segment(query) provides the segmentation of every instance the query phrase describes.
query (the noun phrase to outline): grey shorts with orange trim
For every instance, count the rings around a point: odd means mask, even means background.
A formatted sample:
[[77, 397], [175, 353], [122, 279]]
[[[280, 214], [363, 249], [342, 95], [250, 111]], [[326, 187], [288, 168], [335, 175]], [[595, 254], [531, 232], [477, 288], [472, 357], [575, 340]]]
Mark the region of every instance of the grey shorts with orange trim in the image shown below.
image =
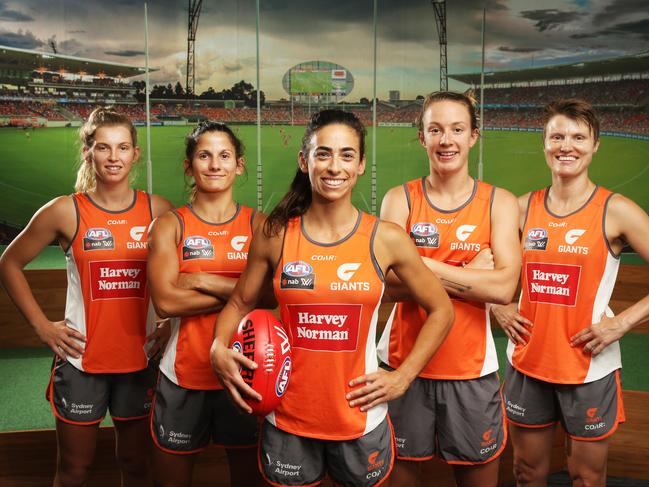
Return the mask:
[[187, 389], [179, 386], [160, 373], [153, 404], [153, 411], [151, 419], [151, 432], [154, 442], [158, 448], [168, 453], [179, 454], [188, 454], [200, 452], [211, 443], [228, 448], [248, 448], [257, 446], [258, 418], [248, 414], [236, 407], [223, 389], [213, 390], [201, 390]]
[[134, 420], [147, 418], [150, 411], [157, 366], [152, 361], [144, 370], [128, 373], [88, 373], [79, 370], [68, 362], [57, 357], [54, 363], [46, 395], [56, 417], [67, 423], [81, 425], [98, 424], [109, 410], [113, 420]]
[[371, 487], [380, 485], [392, 471], [395, 455], [394, 437], [391, 425], [387, 416], [375, 429], [359, 438], [348, 440], [325, 440], [299, 436], [280, 430], [266, 420], [263, 424], [258, 453], [259, 467], [262, 475], [268, 483], [276, 487], [300, 486], [305, 487], [315, 486], [321, 483], [327, 473], [337, 485], [345, 487]]
[[625, 418], [619, 369], [596, 381], [580, 384], [563, 384], [551, 383], [528, 376], [515, 369], [508, 362], [506, 369], [504, 392], [507, 415], [509, 422], [518, 426], [530, 428], [540, 428], [550, 426], [560, 422], [570, 437], [576, 440], [593, 441], [601, 440], [614, 433], [619, 423], [625, 422]]
[[420, 378], [415, 379], [403, 396], [388, 403], [390, 416], [394, 426], [399, 460], [422, 461], [437, 457], [449, 464], [468, 465], [488, 463], [498, 457], [504, 449], [507, 439], [507, 432], [505, 426], [505, 416], [498, 375], [494, 372], [483, 377], [465, 380], [443, 380]]

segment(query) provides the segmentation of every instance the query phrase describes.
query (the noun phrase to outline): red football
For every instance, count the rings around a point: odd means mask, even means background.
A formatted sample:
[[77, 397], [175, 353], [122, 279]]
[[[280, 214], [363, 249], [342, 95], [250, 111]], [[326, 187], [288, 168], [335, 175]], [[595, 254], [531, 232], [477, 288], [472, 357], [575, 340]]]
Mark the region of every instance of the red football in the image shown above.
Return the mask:
[[263, 397], [261, 401], [245, 399], [246, 403], [251, 407], [255, 415], [264, 416], [271, 412], [279, 405], [288, 385], [291, 369], [291, 349], [288, 337], [281, 322], [268, 310], [256, 309], [247, 314], [240, 322], [232, 337], [230, 347], [258, 364], [258, 368], [254, 370], [242, 368], [241, 374], [245, 382]]

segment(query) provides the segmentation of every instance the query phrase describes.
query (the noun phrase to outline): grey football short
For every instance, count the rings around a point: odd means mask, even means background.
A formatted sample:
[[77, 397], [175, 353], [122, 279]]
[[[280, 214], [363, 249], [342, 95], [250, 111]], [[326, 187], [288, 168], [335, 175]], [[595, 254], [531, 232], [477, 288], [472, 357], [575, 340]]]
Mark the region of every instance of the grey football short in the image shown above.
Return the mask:
[[150, 411], [157, 366], [151, 362], [145, 370], [128, 373], [87, 373], [79, 370], [68, 362], [57, 357], [54, 364], [48, 390], [46, 395], [56, 417], [65, 422], [83, 425], [100, 423], [109, 409], [112, 420], [130, 420], [146, 418]]
[[507, 439], [504, 410], [497, 372], [480, 378], [467, 380], [443, 380], [416, 378], [402, 397], [389, 402], [389, 412], [395, 431], [398, 459], [403, 460], [421, 461], [436, 457], [450, 464], [481, 464], [491, 461], [502, 453]]
[[538, 428], [545, 427], [560, 422], [570, 437], [577, 440], [595, 440], [602, 439], [612, 434], [617, 428], [618, 424], [625, 421], [619, 370], [593, 382], [578, 384], [557, 384], [544, 381], [525, 375], [507, 363], [504, 392], [508, 421], [521, 427]]
[[151, 432], [155, 443], [160, 449], [169, 453], [194, 453], [205, 449], [211, 442], [224, 447], [251, 447], [257, 444], [258, 421], [256, 416], [247, 414], [235, 406], [228, 396], [226, 390], [194, 390], [180, 387], [167, 378], [164, 374], [160, 373], [154, 399], [151, 423]]
[[360, 438], [342, 441], [317, 439], [299, 436], [280, 430], [267, 421], [263, 422], [259, 452], [259, 466], [262, 474], [266, 481], [275, 486], [311, 486], [319, 484], [327, 472], [337, 485], [345, 487], [369, 487], [379, 485], [390, 473], [393, 466], [395, 452], [392, 428], [387, 418], [373, 430]]

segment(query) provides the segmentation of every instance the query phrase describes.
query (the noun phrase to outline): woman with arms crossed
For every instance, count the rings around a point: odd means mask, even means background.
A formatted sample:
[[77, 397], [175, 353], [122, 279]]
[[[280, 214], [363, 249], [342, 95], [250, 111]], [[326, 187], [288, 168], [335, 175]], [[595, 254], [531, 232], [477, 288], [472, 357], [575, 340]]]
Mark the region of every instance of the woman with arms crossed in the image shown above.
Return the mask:
[[[477, 118], [473, 100], [466, 95], [452, 92], [434, 92], [425, 99], [418, 122], [420, 142], [427, 152], [430, 170], [429, 175], [388, 190], [382, 204], [381, 217], [396, 223], [408, 231], [425, 263], [439, 278], [453, 299], [455, 322], [447, 338], [404, 395], [389, 403], [389, 412], [395, 428], [399, 457], [390, 485], [415, 486], [420, 476], [420, 462], [436, 456], [452, 466], [459, 486], [495, 486], [497, 482], [499, 458], [507, 441], [495, 346], [491, 332], [487, 303], [509, 303], [515, 291], [520, 262], [516, 224], [516, 198], [507, 191], [473, 179], [468, 172], [469, 151], [479, 137]], [[379, 358], [391, 368], [399, 367], [412, 348], [417, 331], [425, 315], [416, 302], [406, 300], [396, 305], [379, 344]]]
[[649, 260], [649, 218], [644, 210], [630, 200], [596, 185], [589, 177], [588, 169], [599, 146], [599, 121], [591, 106], [584, 101], [571, 99], [551, 102], [545, 109], [544, 154], [552, 175], [550, 187], [520, 196], [519, 201], [523, 251], [523, 266], [521, 276], [521, 298], [518, 306], [494, 307], [494, 313], [510, 340], [507, 353], [509, 361], [504, 390], [514, 452], [514, 472], [518, 486], [546, 486], [555, 426], [560, 420], [568, 434], [567, 451], [568, 468], [574, 486], [605, 485], [608, 438], [624, 420], [620, 374], [621, 363], [618, 340], [628, 331], [649, 318], [649, 295], [615, 317], [607, 317], [606, 310], [615, 284], [621, 249], [627, 241], [645, 260]]
[[245, 171], [242, 143], [226, 125], [208, 121], [198, 125], [186, 138], [185, 172], [194, 180], [191, 203], [167, 213], [156, 220], [150, 233], [149, 277], [153, 302], [160, 316], [182, 318], [173, 322], [171, 339], [160, 363], [160, 374], [154, 402], [151, 431], [156, 446], [154, 460], [156, 486], [191, 486], [193, 466], [197, 456], [211, 441], [226, 447], [232, 486], [247, 487], [262, 483], [256, 468], [257, 419], [243, 413], [232, 404], [211, 368], [209, 356], [217, 310], [223, 307], [246, 264], [248, 250], [253, 231], [264, 217], [251, 208], [238, 204], [233, 198], [233, 186], [237, 177]]
[[[230, 336], [241, 318], [254, 307], [259, 294], [272, 285], [279, 303], [283, 323], [290, 337], [293, 349], [292, 376], [282, 403], [264, 422], [259, 454], [259, 465], [265, 478], [273, 485], [317, 485], [327, 472], [337, 484], [347, 486], [370, 486], [380, 484], [390, 472], [394, 457], [392, 432], [387, 417], [386, 401], [400, 395], [438, 347], [448, 330], [453, 317], [450, 302], [439, 281], [425, 268], [405, 233], [394, 224], [383, 222], [356, 209], [350, 199], [358, 176], [365, 170], [365, 129], [355, 115], [338, 110], [324, 110], [314, 115], [307, 128], [298, 158], [298, 169], [289, 191], [267, 219], [264, 230], [254, 236], [248, 265], [217, 322], [211, 357], [215, 369], [235, 401], [244, 409], [249, 410], [241, 396], [260, 398], [241, 378], [239, 366], [254, 368], [256, 364], [228, 348]], [[384, 288], [384, 275], [391, 270], [399, 276], [426, 310], [427, 316], [412, 352], [399, 369], [389, 372], [378, 369], [374, 339], [379, 306]], [[305, 279], [295, 279], [296, 272]]]
[[[153, 218], [172, 207], [164, 198], [132, 189], [129, 182], [129, 174], [139, 155], [136, 130], [128, 118], [109, 109], [99, 108], [92, 112], [80, 131], [82, 159], [74, 195], [55, 198], [39, 210], [25, 229], [5, 251], [0, 264], [0, 277], [11, 298], [41, 339], [56, 353], [48, 394], [56, 420], [58, 453], [55, 486], [85, 485], [94, 456], [99, 424], [109, 408], [114, 422], [117, 446], [116, 453], [124, 486], [150, 485], [148, 419], [156, 368], [148, 359], [144, 349], [148, 332], [156, 343], [159, 335], [155, 331], [155, 316], [150, 307], [146, 276], [147, 243], [146, 231]], [[31, 292], [22, 269], [56, 238], [66, 255], [68, 284], [64, 321], [52, 322], [46, 317]], [[155, 343], [149, 353], [155, 356], [161, 344]]]

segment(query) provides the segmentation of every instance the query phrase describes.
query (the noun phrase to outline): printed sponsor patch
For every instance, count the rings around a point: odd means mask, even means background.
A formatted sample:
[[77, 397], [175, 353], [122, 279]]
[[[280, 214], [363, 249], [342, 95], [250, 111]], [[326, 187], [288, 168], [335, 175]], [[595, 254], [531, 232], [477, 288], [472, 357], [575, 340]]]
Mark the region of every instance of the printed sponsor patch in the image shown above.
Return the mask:
[[102, 250], [111, 250], [115, 248], [114, 238], [109, 230], [104, 228], [89, 228], [83, 238], [83, 248], [85, 251]]
[[182, 261], [200, 259], [214, 259], [214, 249], [211, 242], [208, 238], [201, 236], [196, 235], [185, 238], [183, 243], [182, 254]]
[[358, 335], [362, 308], [362, 304], [298, 304], [287, 306], [289, 315], [293, 340], [292, 344], [293, 348], [299, 348], [317, 351], [356, 351], [358, 344]]
[[426, 222], [418, 222], [411, 225], [410, 236], [417, 247], [438, 248], [439, 246], [440, 235], [436, 225], [434, 223]]
[[315, 275], [312, 266], [306, 262], [301, 260], [286, 263], [283, 268], [280, 278], [280, 289], [298, 289], [313, 290], [315, 286]]
[[91, 300], [108, 299], [139, 298], [144, 298], [146, 289], [146, 260], [115, 260], [113, 261], [93, 261], [89, 262], [91, 282]]
[[527, 281], [527, 289], [530, 302], [538, 302], [568, 306], [574, 306], [576, 302], [581, 270], [581, 266], [543, 263], [527, 263], [525, 269]]
[[528, 231], [525, 239], [524, 248], [526, 250], [546, 250], [548, 241], [548, 235], [546, 230], [542, 228], [533, 228]]

